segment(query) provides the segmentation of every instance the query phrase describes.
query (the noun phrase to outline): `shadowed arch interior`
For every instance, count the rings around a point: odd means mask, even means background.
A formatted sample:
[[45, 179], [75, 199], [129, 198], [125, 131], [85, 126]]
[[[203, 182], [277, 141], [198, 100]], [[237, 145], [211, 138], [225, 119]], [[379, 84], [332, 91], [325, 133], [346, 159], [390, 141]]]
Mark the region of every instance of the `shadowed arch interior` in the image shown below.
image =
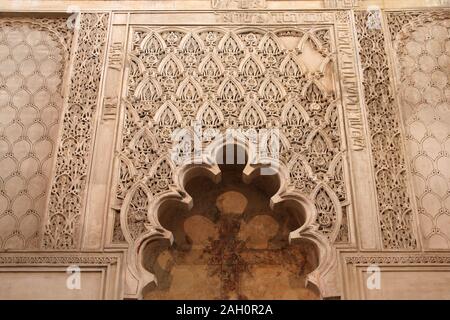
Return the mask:
[[278, 175], [256, 176], [248, 185], [242, 181], [243, 164], [227, 165], [220, 165], [222, 179], [217, 184], [204, 175], [193, 176], [186, 184], [185, 189], [193, 199], [193, 206], [190, 210], [185, 203], [174, 201], [166, 201], [157, 214], [161, 225], [173, 234], [173, 244], [167, 239], [151, 241], [145, 248], [143, 266], [156, 276], [156, 281], [148, 285], [144, 290], [144, 297], [148, 299], [315, 299], [320, 298], [317, 293], [305, 287], [306, 275], [317, 267], [318, 261], [316, 250], [313, 245], [305, 241], [289, 242], [289, 234], [303, 225], [305, 215], [295, 201], [284, 201], [271, 208], [270, 199], [279, 189]]

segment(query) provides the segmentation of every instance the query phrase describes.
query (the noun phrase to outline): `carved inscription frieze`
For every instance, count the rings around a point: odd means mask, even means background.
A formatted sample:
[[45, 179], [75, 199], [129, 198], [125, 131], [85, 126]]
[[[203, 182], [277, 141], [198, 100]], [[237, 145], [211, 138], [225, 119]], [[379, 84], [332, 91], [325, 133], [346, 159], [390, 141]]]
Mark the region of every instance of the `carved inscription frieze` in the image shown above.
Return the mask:
[[337, 17], [336, 29], [337, 45], [340, 65], [339, 69], [340, 77], [343, 93], [343, 104], [345, 109], [345, 113], [348, 123], [351, 146], [353, 150], [362, 150], [365, 146], [365, 139], [364, 134], [363, 119], [360, 102], [360, 95], [358, 86], [357, 69], [355, 58], [356, 55], [353, 43], [353, 33], [349, 17], [350, 12], [346, 11], [336, 13]]
[[121, 70], [123, 66], [122, 67], [123, 61], [123, 50], [124, 50], [123, 46], [121, 42], [116, 42], [111, 45], [109, 54], [108, 59], [108, 64], [109, 68], [115, 69], [117, 70]]
[[230, 11], [228, 12], [217, 12], [216, 15], [218, 23], [233, 24], [277, 24], [300, 23], [334, 23], [334, 12], [280, 12], [260, 11], [256, 12], [236, 11]]
[[266, 0], [211, 0], [211, 5], [213, 10], [220, 9], [226, 9], [230, 10], [237, 9], [264, 9], [267, 7]]
[[102, 119], [105, 120], [114, 120], [116, 116], [117, 112], [118, 104], [118, 98], [116, 97], [105, 97], [103, 101], [103, 115]]
[[350, 8], [358, 6], [359, 2], [359, 0], [324, 0], [325, 7], [334, 8]]

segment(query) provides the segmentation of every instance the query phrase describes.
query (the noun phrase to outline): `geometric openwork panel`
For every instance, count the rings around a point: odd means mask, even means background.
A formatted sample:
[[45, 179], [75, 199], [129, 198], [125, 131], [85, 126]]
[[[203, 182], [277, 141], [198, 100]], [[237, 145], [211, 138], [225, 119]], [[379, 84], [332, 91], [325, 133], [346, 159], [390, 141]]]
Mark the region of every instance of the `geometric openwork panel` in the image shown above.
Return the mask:
[[399, 56], [401, 77], [401, 102], [407, 141], [407, 153], [413, 179], [414, 191], [418, 208], [420, 225], [424, 240], [424, 247], [431, 249], [450, 249], [450, 243], [450, 19], [428, 22], [415, 28], [402, 44]]
[[42, 225], [53, 161], [56, 150], [56, 145], [63, 103], [62, 92], [62, 82], [70, 45], [71, 34], [67, 28], [65, 19], [16, 19], [0, 18], [0, 249], [29, 249], [38, 247], [39, 230]]
[[[280, 128], [279, 159], [290, 169], [290, 185], [311, 198], [316, 203], [318, 228], [332, 241], [348, 242], [348, 231], [346, 216], [349, 203], [345, 181], [345, 154], [342, 134], [343, 126], [335, 92], [334, 34], [329, 26], [309, 27], [243, 27], [237, 28], [216, 26], [212, 27], [135, 27], [132, 31], [127, 93], [118, 159], [119, 171], [116, 208], [120, 208], [127, 225], [121, 226], [118, 212], [116, 219], [114, 237], [115, 242], [123, 241], [122, 229], [129, 234], [129, 239], [135, 239], [145, 230], [147, 209], [152, 200], [172, 184], [172, 174], [176, 165], [169, 155], [172, 145], [172, 133], [178, 128], [185, 128], [184, 137], [194, 134], [191, 126], [195, 122], [201, 126], [203, 147], [211, 141], [210, 132], [224, 132], [228, 129], [257, 130], [268, 128]], [[193, 157], [192, 147], [178, 149], [177, 156], [183, 159]], [[126, 208], [121, 207], [127, 196], [132, 199]]]

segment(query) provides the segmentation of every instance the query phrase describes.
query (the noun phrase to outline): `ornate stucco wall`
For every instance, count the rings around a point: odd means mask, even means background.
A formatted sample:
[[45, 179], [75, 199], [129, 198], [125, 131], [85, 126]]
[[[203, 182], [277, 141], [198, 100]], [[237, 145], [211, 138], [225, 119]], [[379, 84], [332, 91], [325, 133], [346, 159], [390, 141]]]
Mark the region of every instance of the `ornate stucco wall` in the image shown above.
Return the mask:
[[[221, 265], [227, 253], [237, 257], [230, 268], [215, 276], [208, 298], [273, 297], [257, 280], [252, 288], [244, 279], [249, 275], [270, 278], [280, 261], [286, 261], [286, 279], [295, 274], [296, 280], [277, 283], [286, 298], [388, 299], [395, 298], [450, 298], [447, 288], [450, 283], [450, 104], [450, 4], [445, 1], [281, 0], [193, 1], [76, 1], [2, 2], [0, 20], [0, 298], [43, 298], [40, 292], [28, 289], [36, 284], [47, 287], [48, 298], [182, 298], [196, 288], [195, 279]], [[226, 181], [226, 168], [216, 161], [230, 141], [246, 154], [238, 170], [246, 187]], [[252, 146], [252, 134], [276, 130], [276, 145], [262, 154]], [[72, 270], [81, 271], [81, 290], [66, 288]], [[203, 178], [215, 183], [219, 191], [211, 187], [202, 195]], [[374, 269], [381, 282], [379, 288], [369, 288]], [[242, 194], [223, 198], [217, 193], [240, 189]], [[268, 164], [272, 169], [270, 182], [261, 182]], [[245, 204], [226, 207], [227, 201]]]

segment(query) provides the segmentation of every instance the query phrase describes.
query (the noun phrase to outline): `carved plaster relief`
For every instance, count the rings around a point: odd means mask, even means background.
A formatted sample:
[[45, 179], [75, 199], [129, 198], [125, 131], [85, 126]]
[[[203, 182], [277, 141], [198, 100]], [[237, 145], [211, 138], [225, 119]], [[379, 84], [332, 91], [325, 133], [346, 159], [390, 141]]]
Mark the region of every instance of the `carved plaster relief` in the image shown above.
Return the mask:
[[325, 7], [338, 8], [348, 8], [357, 7], [359, 2], [359, 0], [324, 0]]
[[[223, 132], [227, 129], [255, 129], [281, 127], [281, 143], [280, 158], [290, 169], [290, 177], [292, 186], [316, 201], [320, 229], [331, 241], [348, 242], [347, 209], [349, 202], [345, 177], [345, 153], [342, 137], [343, 126], [335, 95], [333, 51], [335, 47], [330, 27], [302, 28], [297, 27], [267, 28], [250, 28], [200, 27], [196, 29], [184, 28], [158, 28], [136, 27], [133, 32], [128, 84], [128, 93], [122, 135], [121, 150], [118, 159], [120, 172], [117, 193], [117, 200], [119, 208], [127, 196], [131, 198], [129, 206], [123, 207], [121, 212], [127, 224], [120, 227], [134, 240], [146, 230], [146, 212], [153, 198], [168, 189], [172, 183], [174, 165], [168, 154], [172, 144], [172, 132], [179, 127], [186, 128], [196, 119], [201, 125], [204, 133]], [[179, 157], [187, 159], [193, 156], [191, 148], [179, 150]], [[116, 222], [116, 240], [122, 237]]]
[[267, 7], [266, 0], [211, 0], [211, 5], [212, 9], [226, 9], [230, 10], [243, 9], [264, 9]]
[[387, 249], [417, 249], [417, 242], [413, 229], [413, 211], [407, 186], [406, 164], [404, 156], [400, 117], [391, 85], [389, 65], [385, 44], [385, 39], [382, 29], [369, 26], [369, 20], [378, 19], [378, 11], [360, 11], [355, 13], [356, 27], [359, 44], [359, 50], [363, 73], [363, 82], [370, 133], [374, 171], [377, 192], [379, 216], [383, 245]]
[[45, 225], [44, 236], [42, 244], [43, 248], [52, 249], [72, 249], [78, 246], [81, 228], [84, 193], [86, 189], [86, 183], [88, 171], [94, 122], [98, 103], [99, 86], [103, 68], [103, 64], [106, 44], [109, 14], [103, 13], [82, 13], [81, 18], [77, 49], [75, 55], [73, 70], [71, 77], [67, 109], [64, 116], [62, 133], [60, 139], [53, 184], [51, 189], [48, 213], [48, 220]]
[[414, 190], [419, 216], [420, 226], [424, 240], [424, 246], [429, 249], [450, 249], [450, 89], [449, 84], [450, 68], [450, 12], [420, 14], [416, 12], [410, 14], [404, 13], [393, 13], [389, 15], [390, 27], [396, 30], [400, 18], [409, 24], [404, 24], [400, 33], [393, 39], [397, 54], [395, 58], [399, 61], [398, 70], [400, 76], [399, 93], [407, 141], [407, 158], [409, 162], [412, 175]]
[[73, 30], [68, 29], [65, 18], [47, 19], [37, 18], [33, 19], [23, 18], [0, 18], [0, 249], [32, 249], [38, 247], [40, 232], [43, 222], [54, 157], [57, 147], [58, 135], [63, 107], [63, 80], [69, 57]]
[[[84, 12], [79, 15], [80, 29], [69, 31], [65, 19], [0, 18], [0, 251], [0, 283], [4, 297], [38, 298], [40, 287], [49, 284], [45, 297], [88, 298], [247, 298], [296, 299], [333, 297], [366, 299], [448, 297], [450, 229], [449, 88], [448, 82], [450, 17], [447, 10], [355, 12], [351, 8], [364, 8], [368, 1], [348, 0], [277, 1], [273, 0], [231, 0], [185, 1], [146, 1], [145, 10], [113, 1], [101, 4], [112, 13]], [[280, 128], [280, 150], [268, 148], [267, 158], [277, 164], [272, 182], [258, 183], [263, 162], [227, 169], [203, 160], [215, 159], [225, 145], [213, 135], [232, 129], [242, 132]], [[76, 264], [89, 273], [80, 292], [70, 292], [61, 287], [69, 264]], [[365, 283], [368, 266], [378, 264], [382, 272], [382, 291], [369, 291]], [[253, 155], [242, 135], [235, 135], [232, 144]], [[43, 12], [51, 1], [40, 1], [39, 7]], [[409, 4], [404, 0], [396, 2], [397, 9]], [[416, 235], [414, 225], [419, 224], [421, 236]], [[410, 290], [413, 277], [415, 286], [422, 290]], [[381, 17], [378, 29], [371, 24]], [[51, 10], [65, 10], [60, 3]], [[82, 9], [93, 6], [79, 2]], [[198, 150], [191, 143], [200, 143]]]

